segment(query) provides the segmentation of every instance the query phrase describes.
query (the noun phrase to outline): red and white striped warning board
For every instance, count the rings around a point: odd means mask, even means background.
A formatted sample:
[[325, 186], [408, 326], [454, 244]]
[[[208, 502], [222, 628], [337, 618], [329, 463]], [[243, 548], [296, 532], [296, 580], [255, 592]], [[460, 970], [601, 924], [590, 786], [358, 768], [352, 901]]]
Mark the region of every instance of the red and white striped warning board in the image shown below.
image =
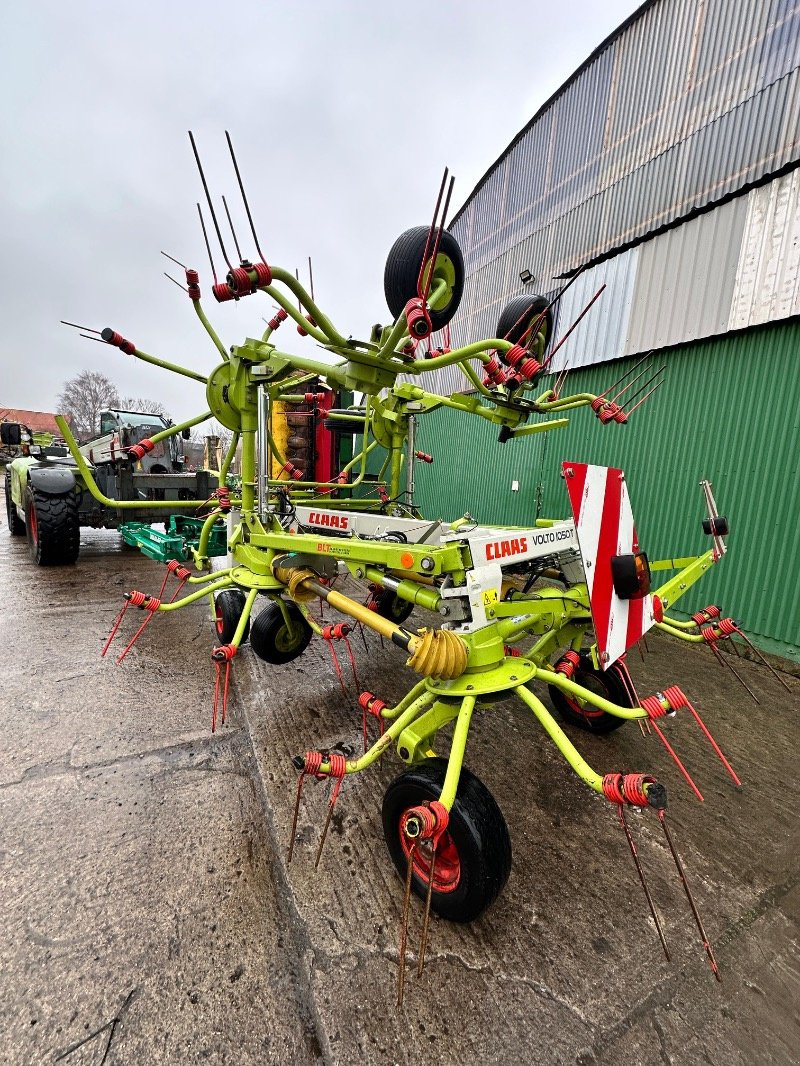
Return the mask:
[[598, 658], [603, 669], [607, 669], [655, 623], [651, 595], [637, 600], [622, 600], [615, 594], [611, 566], [612, 556], [639, 552], [639, 545], [623, 470], [586, 464], [564, 462], [562, 466], [567, 486], [581, 552], [597, 641]]

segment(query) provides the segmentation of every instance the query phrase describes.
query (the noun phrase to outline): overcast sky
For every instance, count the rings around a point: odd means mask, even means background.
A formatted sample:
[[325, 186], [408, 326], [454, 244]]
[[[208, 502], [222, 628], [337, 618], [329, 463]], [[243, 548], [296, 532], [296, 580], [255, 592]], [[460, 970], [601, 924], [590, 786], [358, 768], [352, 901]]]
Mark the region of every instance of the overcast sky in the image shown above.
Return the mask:
[[[4, 7], [0, 51], [4, 99], [0, 128], [1, 275], [0, 405], [52, 411], [64, 382], [84, 370], [102, 371], [126, 394], [159, 399], [177, 421], [206, 409], [202, 386], [143, 364], [116, 349], [82, 340], [58, 321], [64, 318], [99, 329], [110, 324], [148, 353], [207, 372], [218, 360], [187, 298], [164, 277], [160, 248], [200, 270], [205, 308], [226, 345], [260, 334], [271, 307], [263, 296], [218, 306], [210, 295], [210, 273], [194, 206], [202, 191], [185, 131], [194, 130], [214, 195], [227, 195], [241, 243], [252, 250], [223, 134], [230, 129], [264, 252], [271, 263], [304, 271], [311, 254], [317, 300], [343, 333], [364, 337], [372, 323], [387, 318], [382, 286], [385, 255], [396, 237], [409, 226], [428, 224], [444, 164], [456, 174], [455, 208], [518, 131], [598, 44], [639, 6], [631, 0], [495, 2], [393, 3], [323, 0], [138, 3], [33, 1]], [[286, 324], [276, 338], [291, 351], [317, 351]]]

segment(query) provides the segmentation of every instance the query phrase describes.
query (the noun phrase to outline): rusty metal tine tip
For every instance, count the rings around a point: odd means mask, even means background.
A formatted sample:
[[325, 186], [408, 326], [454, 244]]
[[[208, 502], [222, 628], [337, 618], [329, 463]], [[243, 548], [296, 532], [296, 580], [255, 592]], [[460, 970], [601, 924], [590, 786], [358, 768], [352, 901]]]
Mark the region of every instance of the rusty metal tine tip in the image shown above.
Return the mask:
[[177, 265], [186, 270], [187, 268], [184, 263], [181, 262], [174, 257], [162, 250], [161, 249], [160, 254], [170, 260]]
[[183, 291], [188, 293], [188, 289], [181, 283], [165, 271], [164, 276], [166, 277]]
[[64, 320], [60, 320], [61, 324], [63, 324], [80, 330], [84, 330], [90, 333], [94, 333], [99, 335], [101, 331], [92, 329], [91, 327], [88, 327]]

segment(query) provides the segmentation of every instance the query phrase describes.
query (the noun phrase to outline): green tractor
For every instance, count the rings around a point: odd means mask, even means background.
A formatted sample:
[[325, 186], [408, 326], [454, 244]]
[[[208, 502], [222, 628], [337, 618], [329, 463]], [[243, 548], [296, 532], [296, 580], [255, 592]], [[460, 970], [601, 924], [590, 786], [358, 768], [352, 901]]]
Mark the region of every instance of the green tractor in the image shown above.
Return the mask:
[[[209, 499], [217, 487], [217, 478], [207, 471], [185, 472], [182, 439], [168, 432], [175, 429], [168, 420], [153, 414], [112, 410], [101, 413], [100, 434], [79, 449], [95, 481], [90, 490], [67, 446], [39, 444], [29, 428], [18, 423], [0, 423], [0, 444], [19, 453], [6, 467], [5, 492], [9, 532], [13, 536], [27, 536], [31, 556], [38, 565], [74, 565], [80, 552], [80, 527], [122, 529], [136, 522], [147, 528], [155, 519], [166, 521], [175, 510], [194, 511]], [[151, 443], [161, 433], [167, 434], [167, 441]], [[143, 452], [142, 442], [148, 442], [148, 450]], [[137, 545], [127, 536], [125, 543]]]

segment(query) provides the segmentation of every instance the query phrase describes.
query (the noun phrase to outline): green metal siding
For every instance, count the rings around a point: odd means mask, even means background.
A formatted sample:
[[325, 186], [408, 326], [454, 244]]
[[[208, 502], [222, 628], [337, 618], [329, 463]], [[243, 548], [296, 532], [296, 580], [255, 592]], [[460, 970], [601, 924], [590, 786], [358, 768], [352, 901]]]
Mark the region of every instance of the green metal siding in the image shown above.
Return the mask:
[[[729, 553], [717, 568], [680, 601], [688, 613], [716, 601], [767, 649], [800, 662], [800, 324], [797, 320], [676, 348], [667, 353], [666, 383], [632, 417], [631, 424], [602, 426], [587, 408], [572, 412], [569, 427], [532, 438], [498, 444], [496, 427], [445, 408], [419, 420], [418, 445], [436, 458], [433, 467], [418, 468], [416, 499], [425, 516], [453, 518], [467, 510], [483, 522], [526, 525], [538, 517], [565, 517], [570, 513], [559, 466], [563, 459], [625, 468], [641, 542], [651, 559], [697, 553], [710, 544], [699, 528], [705, 511], [698, 483], [704, 476], [712, 482], [719, 510], [730, 519]], [[600, 393], [635, 361], [625, 360], [570, 373], [566, 391]], [[512, 479], [520, 481], [519, 492], [511, 492]]]

